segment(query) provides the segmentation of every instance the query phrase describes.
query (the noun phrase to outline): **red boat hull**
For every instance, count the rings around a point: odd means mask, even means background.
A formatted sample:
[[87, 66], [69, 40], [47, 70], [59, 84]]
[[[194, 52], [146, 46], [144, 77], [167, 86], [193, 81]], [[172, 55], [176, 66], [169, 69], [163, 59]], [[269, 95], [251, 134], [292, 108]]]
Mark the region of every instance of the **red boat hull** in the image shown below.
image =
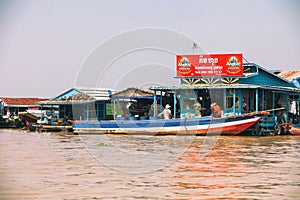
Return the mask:
[[292, 135], [300, 135], [300, 127], [293, 127], [293, 125], [289, 131]]

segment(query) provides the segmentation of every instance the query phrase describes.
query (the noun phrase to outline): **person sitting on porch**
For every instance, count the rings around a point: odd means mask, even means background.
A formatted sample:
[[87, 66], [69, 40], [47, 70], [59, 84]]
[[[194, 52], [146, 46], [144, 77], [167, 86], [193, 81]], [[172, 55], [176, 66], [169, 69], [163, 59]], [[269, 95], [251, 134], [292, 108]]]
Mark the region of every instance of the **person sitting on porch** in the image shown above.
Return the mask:
[[160, 118], [163, 114], [164, 119], [172, 119], [172, 114], [170, 108], [172, 107], [168, 104], [166, 104], [165, 109], [159, 114]]
[[212, 102], [211, 107], [213, 113], [213, 117], [220, 118], [221, 116], [221, 110], [219, 106], [220, 105], [215, 104], [217, 103], [213, 103]]

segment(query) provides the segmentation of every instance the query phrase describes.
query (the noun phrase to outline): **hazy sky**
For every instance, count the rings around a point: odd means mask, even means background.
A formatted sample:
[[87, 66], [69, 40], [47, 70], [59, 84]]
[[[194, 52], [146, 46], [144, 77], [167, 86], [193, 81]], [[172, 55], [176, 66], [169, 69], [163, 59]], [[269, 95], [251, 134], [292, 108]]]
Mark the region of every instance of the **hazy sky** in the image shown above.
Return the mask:
[[[122, 1], [110, 0], [21, 0], [0, 0], [0, 96], [25, 96], [52, 97], [63, 91], [76, 85], [76, 80], [85, 61], [89, 59], [89, 55], [102, 43], [123, 32], [146, 27], [153, 27], [175, 31], [185, 35], [198, 43], [207, 53], [241, 52], [248, 61], [256, 63], [268, 69], [295, 70], [300, 70], [299, 60], [300, 56], [300, 0], [215, 0], [201, 1], [151, 0], [147, 1], [135, 0]], [[164, 79], [164, 83], [172, 83], [174, 74], [167, 72], [170, 68], [160, 71], [158, 66], [166, 66], [174, 64], [155, 60], [159, 53], [145, 50], [141, 55], [137, 54], [139, 58], [146, 57], [156, 61], [156, 67], [147, 71], [149, 62], [139, 63], [139, 69], [134, 65], [127, 64], [123, 66], [126, 59], [116, 61], [104, 78], [105, 82], [99, 81], [101, 87], [111, 87], [117, 90], [132, 86], [143, 86], [151, 84], [137, 78], [133, 83], [134, 76], [128, 76], [124, 79], [124, 73], [137, 69], [138, 73], [146, 73], [149, 78], [154, 77]], [[121, 70], [123, 75], [112, 75]], [[116, 81], [116, 77], [122, 76], [122, 80]], [[126, 60], [133, 60], [129, 55]], [[186, 53], [192, 53], [190, 48]]]

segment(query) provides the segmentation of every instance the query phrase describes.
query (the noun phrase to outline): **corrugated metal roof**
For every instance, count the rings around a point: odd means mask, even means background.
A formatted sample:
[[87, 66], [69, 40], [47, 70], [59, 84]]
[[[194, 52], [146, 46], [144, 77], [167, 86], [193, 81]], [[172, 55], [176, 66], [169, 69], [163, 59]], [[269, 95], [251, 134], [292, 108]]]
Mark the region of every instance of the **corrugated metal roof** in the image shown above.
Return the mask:
[[47, 100], [49, 99], [43, 98], [14, 98], [4, 97], [0, 97], [0, 101], [3, 101], [5, 107], [6, 106], [10, 106], [21, 107], [25, 107], [38, 106], [37, 104], [38, 102]]
[[75, 87], [75, 89], [79, 90], [79, 91], [92, 97], [96, 100], [109, 100], [110, 96], [109, 98], [109, 93], [108, 91], [112, 92], [110, 93], [115, 93], [115, 90], [108, 88], [90, 88], [84, 87], [86, 88], [82, 87]]
[[[110, 93], [115, 93], [115, 90], [107, 88], [99, 88], [79, 87], [75, 87], [70, 89], [69, 89], [48, 101], [43, 101], [39, 102], [39, 104], [44, 105], [66, 105], [77, 104], [88, 103], [93, 102], [97, 100], [102, 100], [106, 101], [110, 99]], [[73, 91], [76, 90], [76, 95], [71, 92]], [[67, 95], [69, 92], [70, 96]]]
[[300, 71], [285, 71], [281, 72], [277, 75], [284, 78], [290, 81], [294, 80], [292, 79], [296, 79], [300, 78]]
[[75, 90], [83, 94], [85, 94], [91, 97], [96, 100], [108, 100], [109, 98], [109, 92], [108, 92], [109, 90], [112, 94], [116, 92], [115, 90], [109, 88], [105, 88], [81, 87], [76, 87], [69, 89], [50, 99], [55, 100], [59, 97], [61, 97], [68, 93], [69, 93], [74, 90]]
[[55, 100], [57, 101], [53, 100], [52, 101], [50, 100], [48, 101], [43, 101], [39, 102], [39, 104], [44, 106], [45, 105], [67, 105], [82, 104], [86, 104], [95, 102], [95, 100]]

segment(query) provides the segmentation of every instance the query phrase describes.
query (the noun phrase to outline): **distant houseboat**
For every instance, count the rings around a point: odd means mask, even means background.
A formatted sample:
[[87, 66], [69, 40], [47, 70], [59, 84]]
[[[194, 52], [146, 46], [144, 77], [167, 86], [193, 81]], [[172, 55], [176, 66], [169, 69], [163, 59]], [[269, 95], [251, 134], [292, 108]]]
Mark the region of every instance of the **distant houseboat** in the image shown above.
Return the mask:
[[51, 100], [41, 101], [38, 103], [41, 107], [41, 109], [45, 108], [50, 108], [51, 112], [46, 116], [41, 116], [42, 120], [37, 123], [37, 127], [42, 131], [72, 131], [72, 124], [76, 120], [108, 120], [113, 119], [113, 112], [112, 107], [110, 101], [110, 97], [115, 91], [111, 89], [103, 88], [74, 87], [65, 91], [50, 99]]
[[38, 117], [30, 115], [25, 115], [25, 112], [26, 114], [28, 110], [38, 110], [41, 108], [40, 107], [37, 103], [40, 101], [48, 100], [45, 98], [19, 98], [4, 97], [0, 97], [0, 127], [6, 127], [4, 128], [13, 127], [18, 127], [18, 128], [24, 125], [25, 125], [25, 121], [36, 122], [38, 119]]

